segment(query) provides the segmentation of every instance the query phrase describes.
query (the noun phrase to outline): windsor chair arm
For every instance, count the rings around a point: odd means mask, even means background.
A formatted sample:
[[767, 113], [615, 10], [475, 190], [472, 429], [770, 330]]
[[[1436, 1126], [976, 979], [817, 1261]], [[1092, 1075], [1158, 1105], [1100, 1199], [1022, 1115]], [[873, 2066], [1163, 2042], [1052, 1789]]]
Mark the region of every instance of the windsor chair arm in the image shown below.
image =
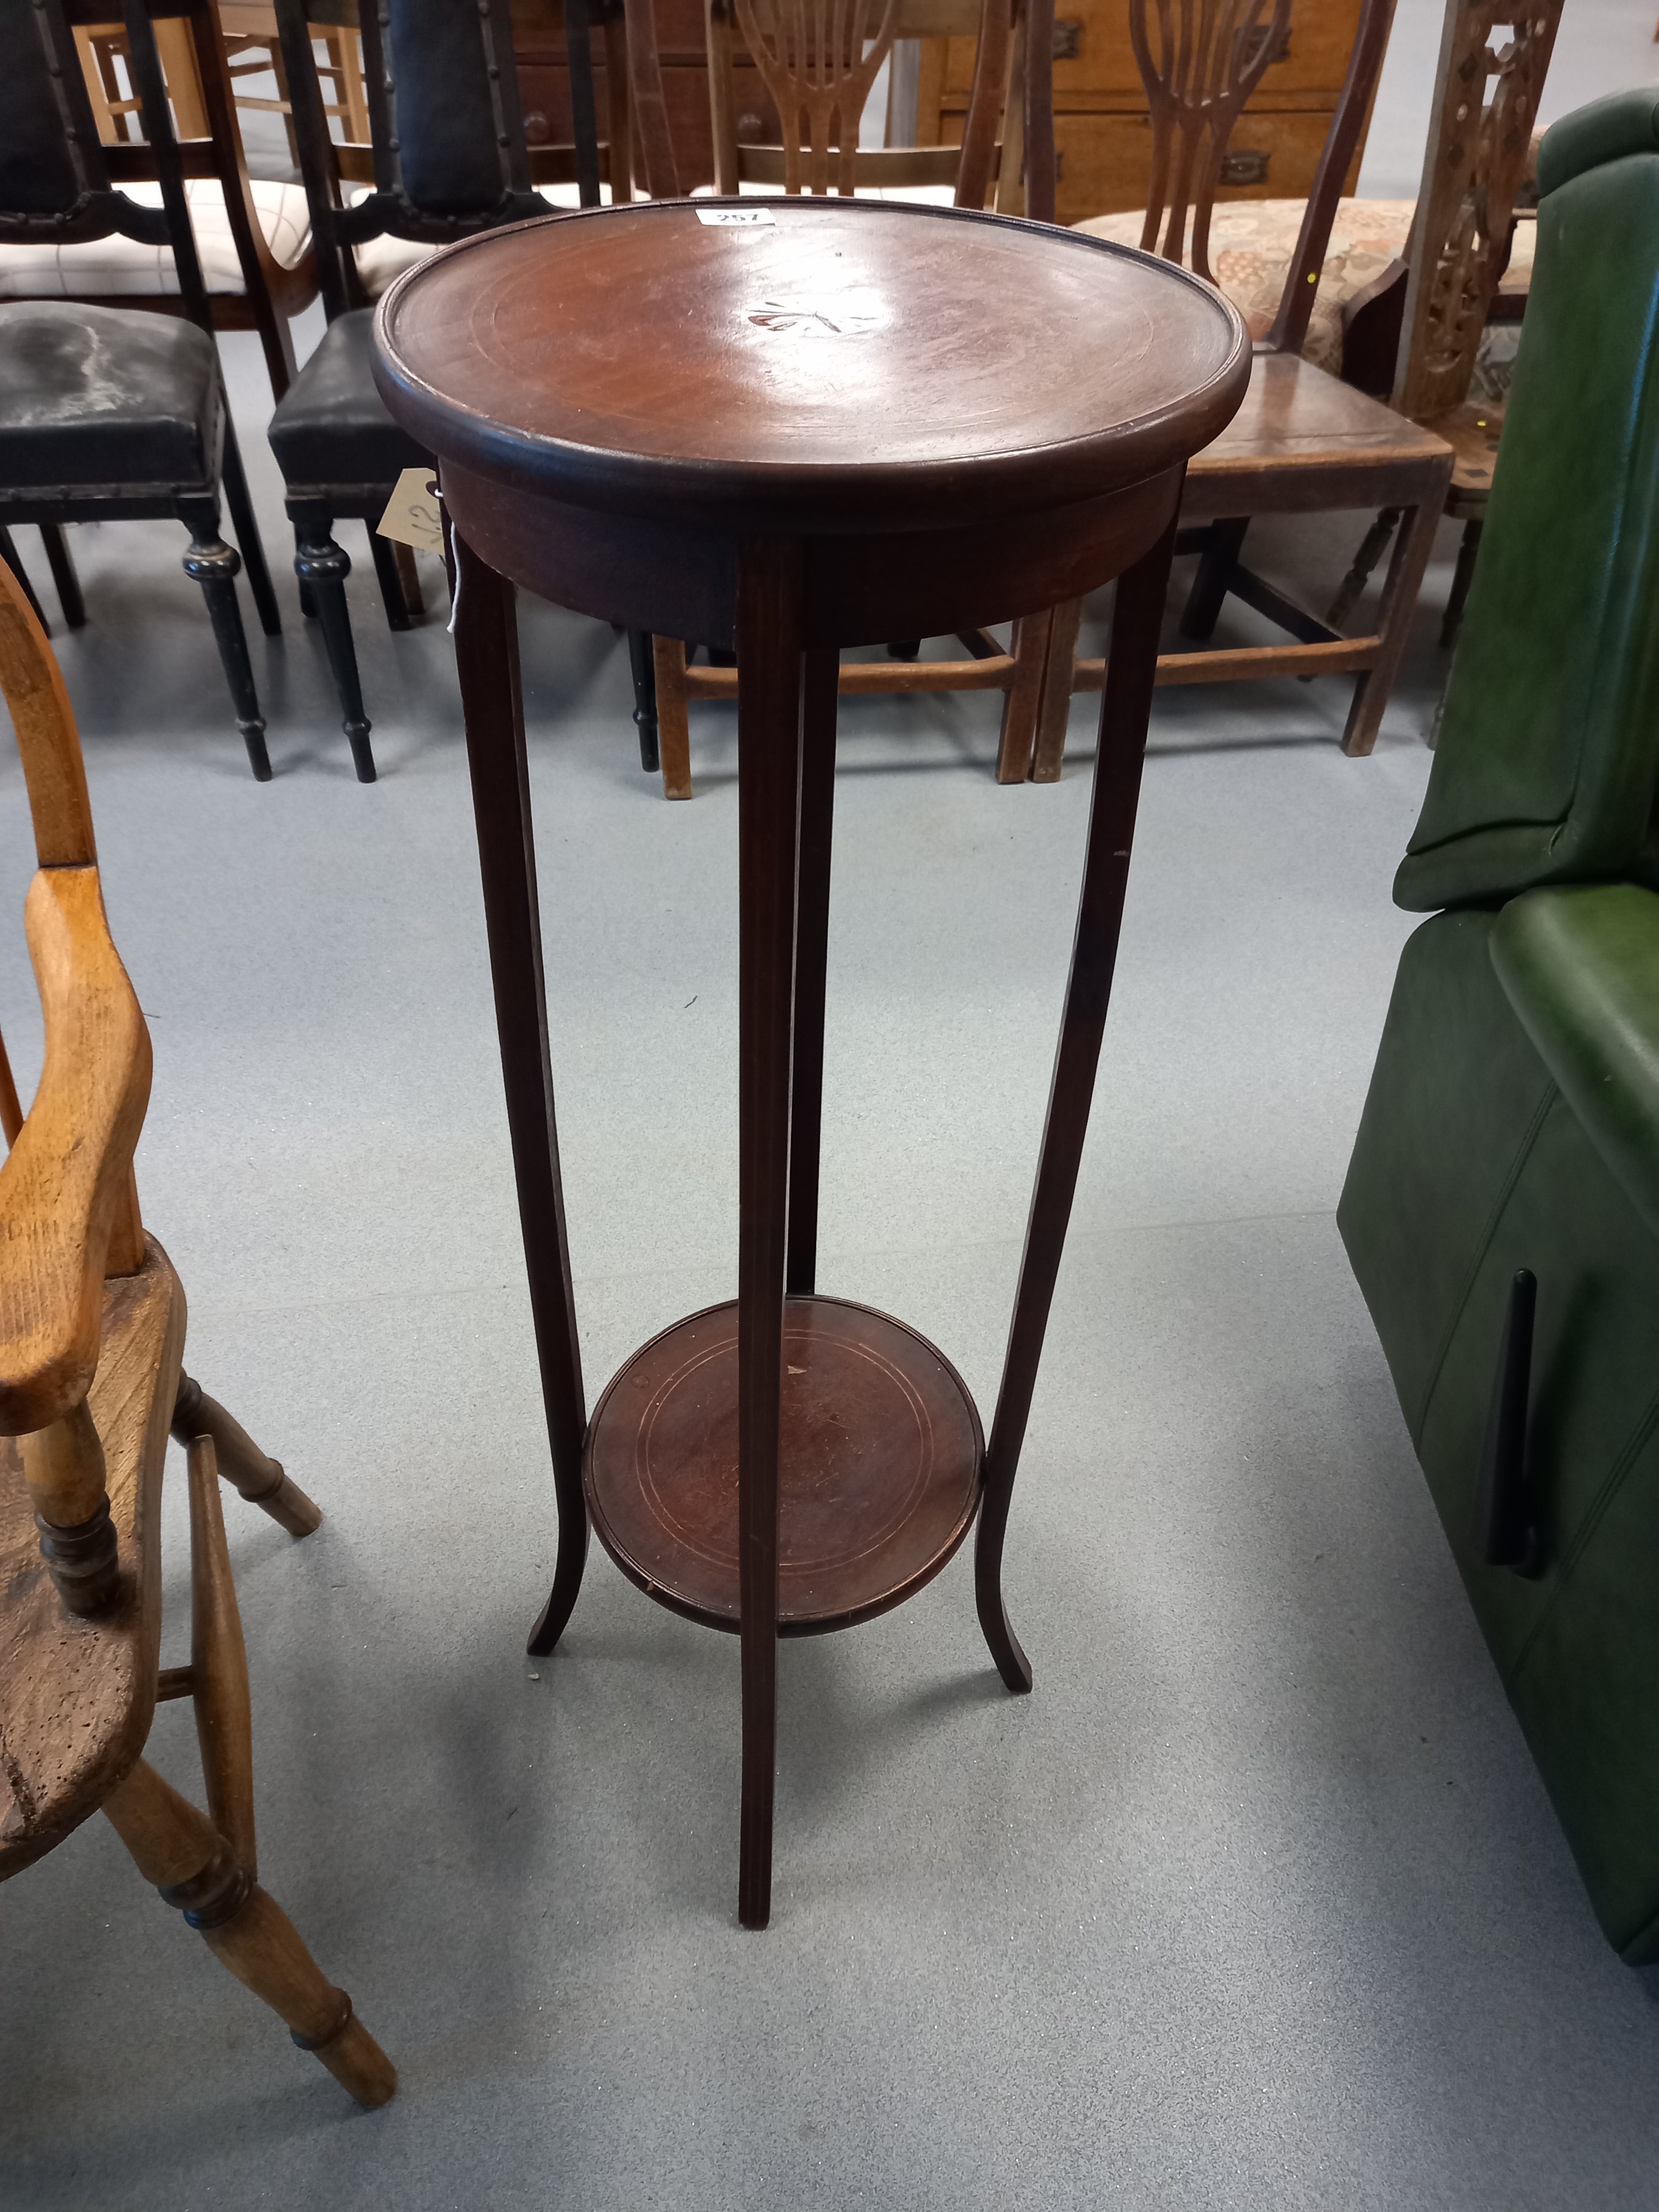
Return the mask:
[[30, 1434], [70, 1413], [84, 1399], [98, 1364], [105, 1277], [113, 1235], [125, 1240], [131, 1228], [132, 1156], [148, 1101], [151, 1072], [150, 1042], [137, 1000], [108, 933], [97, 868], [87, 865], [40, 870], [25, 902], [26, 929], [42, 1004], [46, 1050], [39, 1090], [0, 1171], [0, 1433]]

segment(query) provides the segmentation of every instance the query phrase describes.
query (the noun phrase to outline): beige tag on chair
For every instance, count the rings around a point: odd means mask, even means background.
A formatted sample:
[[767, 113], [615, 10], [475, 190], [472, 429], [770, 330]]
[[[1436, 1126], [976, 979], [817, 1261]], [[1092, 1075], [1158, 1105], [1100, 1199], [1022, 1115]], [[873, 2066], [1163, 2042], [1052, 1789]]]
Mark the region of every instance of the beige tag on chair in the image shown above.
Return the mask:
[[377, 527], [378, 535], [426, 550], [441, 553], [443, 542], [441, 511], [435, 491], [435, 471], [430, 465], [406, 468], [399, 477]]

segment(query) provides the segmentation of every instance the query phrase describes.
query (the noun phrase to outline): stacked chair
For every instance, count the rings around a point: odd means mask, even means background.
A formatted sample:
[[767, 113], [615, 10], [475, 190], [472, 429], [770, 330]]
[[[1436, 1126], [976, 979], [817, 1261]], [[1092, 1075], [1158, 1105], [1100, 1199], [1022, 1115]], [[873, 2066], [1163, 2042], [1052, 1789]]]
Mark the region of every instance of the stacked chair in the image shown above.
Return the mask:
[[1610, 1941], [1634, 1964], [1659, 1960], [1659, 94], [1650, 88], [1601, 100], [1555, 125], [1540, 149], [1537, 259], [1504, 438], [1425, 801], [1395, 886], [1397, 904], [1430, 915], [1404, 952], [1338, 1220], [1377, 1328], [1410, 1432], [1477, 1614]]
[[[258, 1879], [249, 1678], [219, 1494], [222, 1478], [298, 1539], [320, 1524], [318, 1508], [183, 1370], [186, 1306], [177, 1273], [141, 1221], [131, 1164], [149, 1097], [152, 1056], [143, 1016], [108, 932], [80, 747], [60, 673], [19, 585], [0, 570], [0, 684], [19, 741], [40, 864], [24, 911], [46, 1029], [44, 1073], [26, 1118], [0, 1047], [0, 1583], [6, 1598], [0, 1643], [0, 1881], [34, 1863], [101, 1810], [141, 1870], [231, 1972], [280, 2014], [300, 2049], [313, 2053], [362, 2105], [386, 2103], [397, 2086], [393, 2068]], [[161, 1668], [161, 1491], [169, 1432], [188, 1450], [191, 1609], [190, 1664]], [[143, 1756], [160, 1703], [183, 1698], [193, 1705], [208, 1810], [176, 1790]], [[127, 2006], [129, 2032], [139, 2031], [139, 2008]]]
[[[311, 212], [329, 328], [271, 419], [270, 441], [283, 474], [302, 589], [321, 622], [358, 779], [372, 782], [375, 771], [346, 598], [349, 559], [331, 532], [340, 516], [366, 520], [389, 620], [395, 630], [419, 617], [407, 591], [413, 570], [374, 530], [402, 471], [432, 461], [392, 420], [372, 380], [372, 323], [362, 258], [366, 247], [392, 240], [415, 250], [400, 257], [383, 251], [371, 264], [383, 283], [409, 261], [476, 232], [557, 210], [535, 187], [519, 96], [509, 16], [469, 0], [386, 0], [382, 10], [363, 9], [362, 29], [375, 189], [343, 205], [339, 154], [330, 140], [303, 0], [276, 0], [291, 112]], [[635, 126], [646, 149], [653, 189], [675, 190], [653, 60], [648, 15], [635, 3], [625, 26], [645, 25], [634, 46], [633, 127], [623, 121], [623, 141], [601, 161], [592, 94], [576, 96], [577, 146], [539, 150], [536, 162], [556, 182], [574, 168], [582, 204], [599, 204], [603, 167], [623, 195], [631, 192], [631, 165], [622, 159]], [[580, 52], [586, 53], [586, 11], [582, 11]]]

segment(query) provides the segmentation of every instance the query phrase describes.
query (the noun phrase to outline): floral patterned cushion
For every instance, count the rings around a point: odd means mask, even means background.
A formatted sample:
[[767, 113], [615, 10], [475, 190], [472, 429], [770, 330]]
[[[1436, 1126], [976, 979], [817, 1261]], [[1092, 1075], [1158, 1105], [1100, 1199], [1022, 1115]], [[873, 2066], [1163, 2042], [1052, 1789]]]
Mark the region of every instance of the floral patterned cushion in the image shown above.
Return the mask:
[[[1334, 375], [1341, 374], [1344, 307], [1404, 252], [1416, 204], [1413, 200], [1339, 200], [1304, 352], [1309, 362]], [[1264, 337], [1275, 316], [1300, 229], [1306, 203], [1289, 199], [1222, 202], [1212, 209], [1208, 256], [1218, 285], [1237, 307], [1253, 338]], [[1474, 395], [1496, 401], [1506, 392], [1519, 326], [1512, 324], [1487, 329], [1476, 364]], [[1086, 234], [1138, 246], [1145, 216], [1136, 210], [1091, 218], [1073, 226]], [[1529, 281], [1536, 223], [1518, 222], [1502, 290], [1524, 292]]]

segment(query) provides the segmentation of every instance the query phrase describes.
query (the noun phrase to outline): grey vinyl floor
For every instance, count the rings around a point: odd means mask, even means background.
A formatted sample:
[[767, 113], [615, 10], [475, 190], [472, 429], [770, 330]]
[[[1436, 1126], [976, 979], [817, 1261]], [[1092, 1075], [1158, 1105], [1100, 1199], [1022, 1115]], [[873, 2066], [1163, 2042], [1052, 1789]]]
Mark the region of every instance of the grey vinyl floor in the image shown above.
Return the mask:
[[[839, 1638], [784, 1646], [775, 1920], [764, 1936], [736, 1928], [737, 1649], [647, 1604], [597, 1552], [563, 1646], [543, 1663], [521, 1650], [551, 1564], [554, 1521], [511, 1183], [453, 665], [441, 622], [391, 638], [359, 537], [353, 597], [382, 781], [353, 782], [319, 647], [284, 577], [285, 636], [253, 645], [277, 778], [248, 779], [179, 534], [160, 524], [76, 532], [92, 621], [58, 645], [82, 723], [112, 924], [151, 1024], [156, 1079], [137, 1167], [146, 1212], [191, 1294], [190, 1364], [324, 1504], [325, 1527], [302, 1545], [228, 1501], [254, 1684], [263, 1877], [403, 2069], [397, 2102], [364, 2116], [146, 1889], [100, 1822], [0, 1893], [0, 2204], [12, 2208], [639, 2208], [750, 2212], [787, 2207], [1650, 2207], [1659, 2197], [1656, 1991], [1607, 1949], [1461, 1593], [1332, 1219], [1407, 920], [1388, 893], [1426, 776], [1449, 532], [1375, 757], [1340, 757], [1343, 681], [1168, 693], [1158, 700], [1117, 988], [1078, 1203], [1013, 1513], [1006, 1591], [1037, 1677], [1030, 1699], [1004, 1694], [977, 1636], [966, 1556], [902, 1611]], [[911, 1320], [993, 1401], [1060, 998], [1093, 749], [1086, 702], [1060, 786], [999, 790], [988, 700], [850, 702], [837, 789], [822, 1283]], [[605, 628], [527, 606], [524, 644], [555, 1063], [589, 1395], [648, 1334], [735, 1286], [735, 742], [724, 709], [697, 710], [693, 803], [669, 807], [636, 765], [623, 646]], [[1364, 522], [1263, 535], [1263, 562], [1310, 595], [1328, 591]], [[286, 567], [252, 343], [226, 341], [270, 552]], [[26, 1085], [39, 1054], [21, 928], [0, 939], [0, 1015]], [[18, 900], [30, 865], [20, 776], [0, 758], [0, 862]], [[169, 1485], [167, 1660], [185, 1649], [182, 1483]], [[191, 1732], [179, 1707], [160, 1713], [152, 1756], [187, 1784]]]

